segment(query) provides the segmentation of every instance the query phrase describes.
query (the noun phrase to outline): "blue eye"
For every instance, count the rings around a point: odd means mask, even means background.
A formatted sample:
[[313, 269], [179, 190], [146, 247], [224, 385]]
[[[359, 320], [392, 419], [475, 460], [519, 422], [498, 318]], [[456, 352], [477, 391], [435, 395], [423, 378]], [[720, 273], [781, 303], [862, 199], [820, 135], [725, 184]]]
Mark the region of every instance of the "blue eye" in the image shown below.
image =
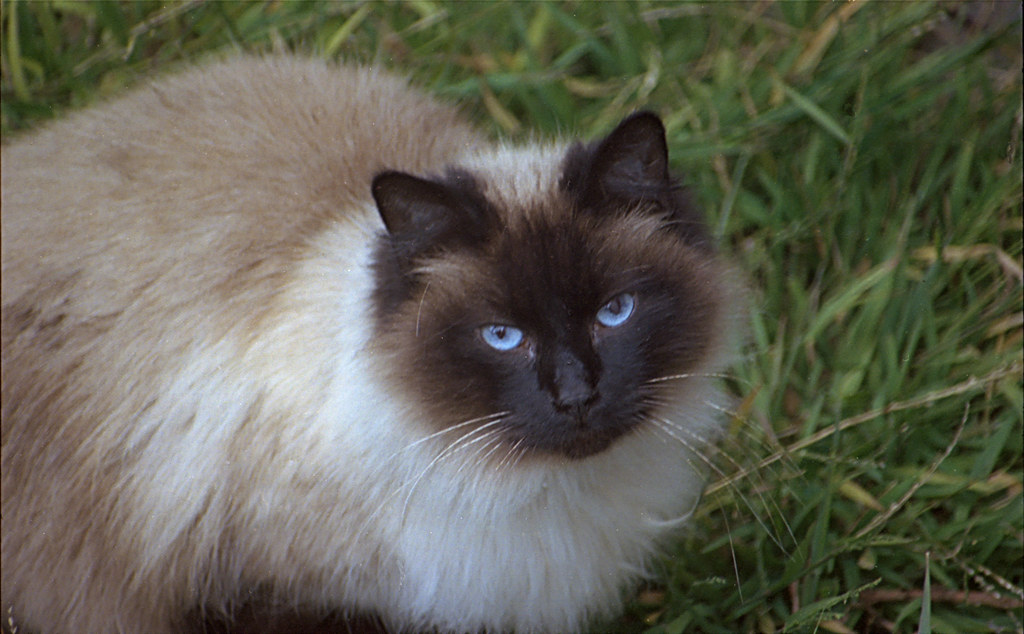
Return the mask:
[[627, 321], [634, 311], [635, 303], [635, 299], [633, 295], [629, 293], [622, 293], [614, 298], [603, 306], [597, 313], [597, 321], [602, 325], [606, 327], [615, 327], [620, 325]]
[[484, 342], [493, 348], [500, 351], [508, 351], [514, 349], [522, 343], [523, 339], [523, 332], [519, 329], [511, 326], [494, 324], [481, 327], [479, 330], [480, 335]]

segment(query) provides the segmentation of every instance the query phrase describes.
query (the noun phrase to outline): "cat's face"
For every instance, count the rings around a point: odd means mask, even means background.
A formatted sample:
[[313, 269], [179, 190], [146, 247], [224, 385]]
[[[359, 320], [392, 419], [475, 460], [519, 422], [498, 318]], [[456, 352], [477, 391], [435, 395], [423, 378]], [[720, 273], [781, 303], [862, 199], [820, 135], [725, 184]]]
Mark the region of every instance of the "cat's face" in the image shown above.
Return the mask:
[[476, 176], [460, 170], [434, 182], [391, 171], [374, 180], [374, 195], [388, 230], [376, 252], [378, 334], [402, 357], [397, 379], [408, 385], [442, 428], [451, 427], [485, 452], [500, 453], [502, 447], [582, 458], [604, 450], [618, 438], [649, 421], [686, 386], [680, 375], [698, 371], [717, 339], [722, 308], [721, 284], [703, 225], [668, 174], [664, 130], [655, 116], [641, 113], [626, 120], [601, 143], [571, 148], [563, 159], [556, 190], [544, 193], [522, 208], [504, 209], [489, 200]]

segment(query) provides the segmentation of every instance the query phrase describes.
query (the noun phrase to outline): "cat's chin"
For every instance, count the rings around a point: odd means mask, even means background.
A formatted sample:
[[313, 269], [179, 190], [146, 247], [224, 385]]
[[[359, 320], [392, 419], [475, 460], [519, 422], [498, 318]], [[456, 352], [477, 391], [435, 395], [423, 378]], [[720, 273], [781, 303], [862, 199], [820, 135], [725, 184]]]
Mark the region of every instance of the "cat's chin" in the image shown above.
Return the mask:
[[604, 452], [619, 440], [624, 434], [622, 433], [617, 433], [612, 437], [602, 436], [598, 437], [592, 436], [577, 440], [576, 442], [559, 447], [553, 451], [558, 455], [573, 460], [582, 460]]

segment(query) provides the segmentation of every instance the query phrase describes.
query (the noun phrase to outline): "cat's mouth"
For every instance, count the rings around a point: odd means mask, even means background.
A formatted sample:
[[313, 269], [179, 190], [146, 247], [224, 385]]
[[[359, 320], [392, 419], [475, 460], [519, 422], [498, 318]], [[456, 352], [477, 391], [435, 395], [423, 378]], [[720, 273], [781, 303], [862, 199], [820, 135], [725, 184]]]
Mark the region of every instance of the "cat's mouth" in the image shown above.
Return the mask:
[[510, 427], [510, 439], [513, 445], [528, 451], [543, 454], [551, 454], [575, 460], [584, 459], [603, 452], [610, 448], [615, 442], [635, 429], [639, 423], [639, 419], [635, 417], [612, 416], [605, 412], [582, 407], [574, 407], [566, 411], [562, 411], [542, 422]]

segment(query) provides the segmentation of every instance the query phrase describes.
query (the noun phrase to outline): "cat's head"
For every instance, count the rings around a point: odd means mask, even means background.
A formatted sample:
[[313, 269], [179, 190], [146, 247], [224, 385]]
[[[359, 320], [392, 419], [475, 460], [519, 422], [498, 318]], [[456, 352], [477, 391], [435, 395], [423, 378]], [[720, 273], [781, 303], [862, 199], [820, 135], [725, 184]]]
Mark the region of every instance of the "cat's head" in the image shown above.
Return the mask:
[[375, 253], [377, 338], [395, 355], [395, 379], [429, 410], [432, 424], [474, 437], [481, 453], [502, 447], [580, 459], [604, 450], [622, 436], [671, 412], [664, 412], [687, 388], [686, 374], [700, 373], [720, 345], [726, 290], [704, 223], [669, 172], [664, 127], [655, 114], [639, 113], [626, 119], [602, 141], [563, 148], [553, 158], [540, 151], [509, 155], [507, 169], [540, 172], [532, 156], [554, 174], [548, 178], [496, 173], [494, 164], [479, 174], [470, 164], [430, 180], [399, 172], [383, 172], [373, 181], [373, 194], [386, 228]]

